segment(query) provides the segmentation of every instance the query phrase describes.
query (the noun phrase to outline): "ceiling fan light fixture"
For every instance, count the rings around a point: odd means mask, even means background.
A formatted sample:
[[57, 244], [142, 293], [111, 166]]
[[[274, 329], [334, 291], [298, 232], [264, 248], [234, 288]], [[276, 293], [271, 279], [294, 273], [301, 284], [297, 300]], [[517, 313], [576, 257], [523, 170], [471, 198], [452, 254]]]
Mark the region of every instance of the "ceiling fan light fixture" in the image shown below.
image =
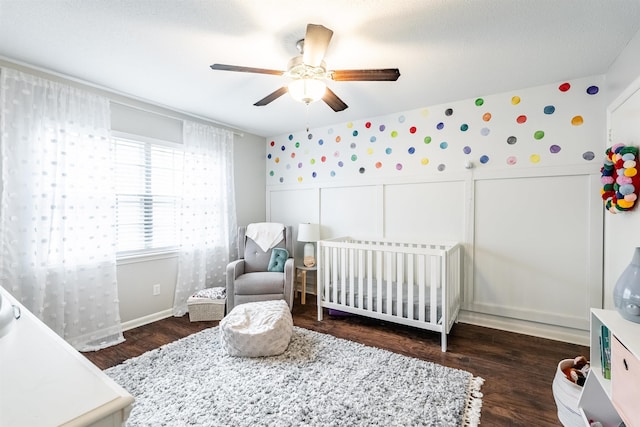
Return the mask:
[[326, 91], [326, 85], [323, 81], [313, 78], [304, 78], [300, 79], [294, 80], [288, 84], [288, 92], [294, 100], [307, 104], [315, 102], [322, 99]]

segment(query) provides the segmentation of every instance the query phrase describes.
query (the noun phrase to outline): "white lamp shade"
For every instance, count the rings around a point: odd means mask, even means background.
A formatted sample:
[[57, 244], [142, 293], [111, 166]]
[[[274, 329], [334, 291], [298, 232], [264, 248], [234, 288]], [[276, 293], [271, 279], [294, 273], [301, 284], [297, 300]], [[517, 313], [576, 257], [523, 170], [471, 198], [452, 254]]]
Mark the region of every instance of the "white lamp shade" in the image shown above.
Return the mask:
[[315, 242], [320, 240], [320, 230], [318, 224], [311, 224], [307, 223], [305, 224], [299, 224], [298, 229], [298, 235], [297, 240], [303, 242]]
[[294, 100], [308, 104], [320, 100], [324, 95], [326, 91], [326, 84], [320, 80], [312, 78], [302, 78], [291, 82], [288, 86], [288, 92]]

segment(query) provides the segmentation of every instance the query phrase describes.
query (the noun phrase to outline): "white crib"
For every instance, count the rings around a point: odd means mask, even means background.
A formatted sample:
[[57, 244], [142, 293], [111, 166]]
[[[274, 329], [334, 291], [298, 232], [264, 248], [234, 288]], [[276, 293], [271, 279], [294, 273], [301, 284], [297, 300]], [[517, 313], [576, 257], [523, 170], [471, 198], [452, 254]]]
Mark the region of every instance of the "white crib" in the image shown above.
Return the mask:
[[441, 344], [443, 353], [447, 348], [447, 335], [457, 318], [461, 303], [461, 287], [462, 253], [460, 245], [401, 243], [385, 241], [360, 240], [349, 237], [318, 241], [317, 297], [318, 320], [322, 321], [324, 308], [360, 315], [434, 331], [441, 333]]

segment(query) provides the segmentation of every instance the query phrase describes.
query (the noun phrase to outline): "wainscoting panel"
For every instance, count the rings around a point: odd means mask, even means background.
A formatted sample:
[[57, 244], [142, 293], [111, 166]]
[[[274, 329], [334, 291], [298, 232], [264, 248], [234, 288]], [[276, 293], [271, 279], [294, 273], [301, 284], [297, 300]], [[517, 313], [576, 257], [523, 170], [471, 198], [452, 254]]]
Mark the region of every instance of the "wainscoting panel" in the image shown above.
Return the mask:
[[381, 186], [361, 186], [326, 188], [321, 189], [321, 200], [320, 213], [323, 237], [328, 238], [344, 236], [352, 236], [364, 238], [382, 238], [381, 202], [382, 204]]
[[465, 219], [465, 181], [449, 181], [447, 182], [435, 182], [389, 185], [384, 186], [384, 238], [399, 241], [416, 241], [433, 243], [448, 242], [454, 242], [458, 243], [464, 241]]
[[602, 212], [596, 179], [588, 175], [559, 176], [480, 180], [475, 183], [474, 258], [471, 311], [585, 330], [589, 328], [589, 308], [602, 306], [601, 276], [602, 238], [601, 232]]

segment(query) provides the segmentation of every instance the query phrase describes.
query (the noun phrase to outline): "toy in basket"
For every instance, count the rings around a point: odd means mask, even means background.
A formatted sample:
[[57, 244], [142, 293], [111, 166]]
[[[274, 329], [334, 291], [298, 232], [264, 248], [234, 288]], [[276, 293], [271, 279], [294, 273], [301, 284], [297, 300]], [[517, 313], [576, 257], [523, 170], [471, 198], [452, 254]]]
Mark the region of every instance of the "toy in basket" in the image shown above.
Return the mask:
[[224, 316], [226, 301], [226, 289], [223, 287], [215, 287], [201, 290], [189, 297], [187, 301], [189, 316], [191, 322], [198, 321], [206, 321], [221, 320]]

